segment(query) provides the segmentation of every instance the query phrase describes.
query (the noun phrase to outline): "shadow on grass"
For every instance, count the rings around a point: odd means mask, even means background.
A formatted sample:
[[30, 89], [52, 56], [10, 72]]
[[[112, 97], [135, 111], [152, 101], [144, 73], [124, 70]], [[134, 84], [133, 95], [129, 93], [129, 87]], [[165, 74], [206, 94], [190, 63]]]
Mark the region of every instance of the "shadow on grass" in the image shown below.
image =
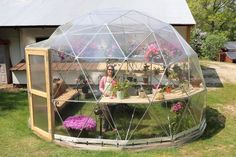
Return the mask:
[[206, 107], [206, 121], [207, 125], [205, 130], [202, 136], [201, 135], [201, 139], [207, 139], [212, 137], [218, 133], [223, 129], [224, 129], [226, 120], [226, 117], [219, 112], [218, 111], [218, 110], [208, 107]]
[[223, 87], [223, 83], [221, 81], [219, 76], [214, 68], [212, 68], [205, 66], [201, 65], [201, 67], [203, 74], [204, 80], [205, 78], [206, 87], [212, 87], [221, 88]]
[[27, 104], [28, 106], [27, 99], [27, 93], [25, 92], [0, 92], [0, 111], [6, 111], [18, 109], [26, 106]]

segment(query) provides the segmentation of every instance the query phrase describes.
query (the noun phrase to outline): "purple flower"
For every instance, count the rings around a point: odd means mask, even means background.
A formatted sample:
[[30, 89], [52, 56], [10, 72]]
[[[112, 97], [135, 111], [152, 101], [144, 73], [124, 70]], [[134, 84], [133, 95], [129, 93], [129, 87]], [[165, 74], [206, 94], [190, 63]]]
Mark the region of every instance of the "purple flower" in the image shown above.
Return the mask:
[[63, 123], [64, 127], [68, 129], [82, 130], [91, 131], [96, 130], [96, 121], [90, 117], [82, 115], [77, 115], [75, 116], [71, 116], [67, 118], [66, 119]]
[[171, 109], [172, 112], [179, 113], [181, 110], [182, 112], [182, 110], [184, 107], [183, 103], [179, 102], [178, 102], [172, 106]]
[[61, 60], [61, 61], [65, 59], [65, 54], [63, 52], [59, 52], [58, 54]]

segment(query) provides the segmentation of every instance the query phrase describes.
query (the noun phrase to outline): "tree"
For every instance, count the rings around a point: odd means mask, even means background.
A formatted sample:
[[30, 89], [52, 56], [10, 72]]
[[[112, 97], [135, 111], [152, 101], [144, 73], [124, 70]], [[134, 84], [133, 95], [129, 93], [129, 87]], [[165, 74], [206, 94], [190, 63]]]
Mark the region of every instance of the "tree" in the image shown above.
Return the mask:
[[206, 38], [204, 42], [201, 46], [201, 50], [202, 56], [211, 60], [216, 60], [218, 59], [218, 55], [220, 50], [224, 45], [224, 44], [227, 40], [227, 39], [224, 33], [217, 33], [219, 34], [213, 33], [211, 34], [209, 33]]
[[196, 25], [198, 29], [199, 27], [202, 31], [207, 32], [213, 33], [218, 32], [224, 32], [224, 33], [229, 39], [230, 40], [236, 40], [236, 0], [187, 0], [190, 8], [195, 19], [197, 24]]
[[207, 34], [203, 32], [199, 28], [195, 28], [195, 30], [194, 28], [191, 34], [191, 38], [190, 43], [191, 46], [195, 51], [198, 55], [198, 56], [202, 56], [202, 51], [201, 49], [202, 45], [204, 42]]

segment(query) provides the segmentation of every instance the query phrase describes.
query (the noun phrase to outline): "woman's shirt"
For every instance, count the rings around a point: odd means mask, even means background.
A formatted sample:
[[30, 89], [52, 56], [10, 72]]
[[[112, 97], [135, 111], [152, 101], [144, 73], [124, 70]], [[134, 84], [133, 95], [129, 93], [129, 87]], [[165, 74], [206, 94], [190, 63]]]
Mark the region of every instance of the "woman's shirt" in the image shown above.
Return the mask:
[[107, 95], [110, 95], [112, 91], [112, 84], [116, 82], [111, 78], [110, 82], [108, 79], [110, 79], [106, 76], [103, 76], [100, 81], [99, 84], [99, 90], [103, 93]]

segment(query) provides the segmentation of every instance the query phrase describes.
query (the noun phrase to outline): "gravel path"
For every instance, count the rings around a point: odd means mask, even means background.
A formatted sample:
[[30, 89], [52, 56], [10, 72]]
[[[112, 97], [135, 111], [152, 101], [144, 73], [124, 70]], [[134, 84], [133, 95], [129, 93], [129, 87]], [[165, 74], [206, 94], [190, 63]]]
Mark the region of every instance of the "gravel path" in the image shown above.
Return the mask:
[[207, 86], [219, 86], [223, 84], [221, 83], [236, 83], [236, 64], [234, 63], [215, 62], [209, 61], [201, 61], [202, 69], [203, 73]]

